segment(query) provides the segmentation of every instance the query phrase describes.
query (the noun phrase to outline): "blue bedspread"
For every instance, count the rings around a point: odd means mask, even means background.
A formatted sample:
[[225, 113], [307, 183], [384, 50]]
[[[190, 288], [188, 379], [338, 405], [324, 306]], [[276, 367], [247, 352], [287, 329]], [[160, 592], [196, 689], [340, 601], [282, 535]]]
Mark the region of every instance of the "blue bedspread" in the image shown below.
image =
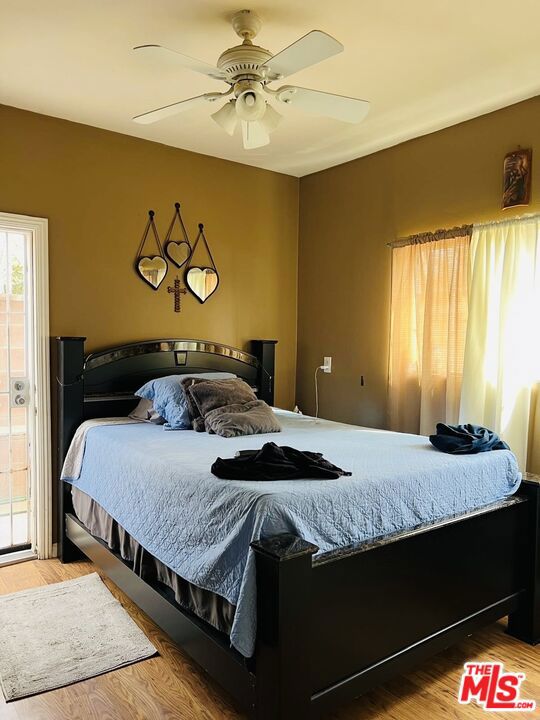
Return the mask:
[[[284, 428], [280, 435], [226, 438], [193, 432], [165, 432], [162, 426], [138, 424], [93, 428], [88, 432], [81, 476], [72, 483], [93, 498], [148, 551], [188, 581], [222, 596], [237, 607], [230, 641], [245, 657], [253, 654], [256, 623], [255, 570], [253, 553], [249, 548], [250, 541], [283, 532], [295, 532], [325, 551], [477, 508], [516, 492], [521, 478], [514, 455], [507, 450], [457, 457], [436, 451], [424, 437], [358, 428], [277, 411]], [[323, 453], [326, 458], [353, 474], [336, 480], [281, 481], [270, 483], [221, 480], [210, 474], [210, 466], [217, 456], [232, 457], [238, 449], [260, 448], [270, 438], [279, 444]]]

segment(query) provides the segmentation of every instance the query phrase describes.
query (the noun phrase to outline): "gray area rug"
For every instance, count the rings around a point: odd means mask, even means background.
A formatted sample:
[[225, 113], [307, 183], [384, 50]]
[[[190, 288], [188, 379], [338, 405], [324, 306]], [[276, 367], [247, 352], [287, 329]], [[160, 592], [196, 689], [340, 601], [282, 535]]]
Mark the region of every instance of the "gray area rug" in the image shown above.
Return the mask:
[[77, 682], [147, 658], [157, 653], [155, 648], [107, 588], [96, 572], [73, 580], [0, 596], [0, 686], [7, 702]]

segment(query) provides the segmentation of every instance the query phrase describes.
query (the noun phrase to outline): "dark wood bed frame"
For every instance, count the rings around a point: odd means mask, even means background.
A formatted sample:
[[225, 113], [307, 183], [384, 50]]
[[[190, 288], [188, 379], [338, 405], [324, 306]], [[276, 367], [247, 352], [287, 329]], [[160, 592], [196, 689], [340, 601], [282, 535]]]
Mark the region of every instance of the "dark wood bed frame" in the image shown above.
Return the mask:
[[[257, 570], [257, 640], [255, 657], [247, 660], [229, 646], [228, 638], [180, 607], [162, 587], [148, 585], [79, 522], [73, 512], [69, 485], [59, 480], [59, 555], [63, 563], [85, 554], [235, 699], [239, 707], [257, 720], [299, 720], [319, 717], [482, 627], [508, 615], [508, 633], [531, 644], [540, 642], [540, 479], [527, 475], [517, 496], [476, 511], [328, 553], [316, 555], [318, 548], [298, 536], [284, 534], [253, 543]], [[57, 478], [75, 429], [86, 418], [126, 415], [136, 403], [132, 392], [149, 378], [175, 373], [217, 370], [232, 371], [258, 389], [259, 397], [273, 403], [274, 341], [252, 341], [252, 354], [214, 343], [191, 340], [157, 340], [112, 348], [84, 357], [84, 338], [65, 337], [54, 340], [53, 382], [56, 401], [56, 466]]]

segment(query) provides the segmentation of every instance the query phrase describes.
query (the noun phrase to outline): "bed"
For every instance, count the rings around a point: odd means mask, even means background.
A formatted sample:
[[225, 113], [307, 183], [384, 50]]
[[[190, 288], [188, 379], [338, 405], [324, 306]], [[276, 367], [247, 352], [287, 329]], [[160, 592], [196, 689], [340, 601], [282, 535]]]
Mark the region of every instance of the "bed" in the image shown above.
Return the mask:
[[[144, 424], [95, 427], [89, 433], [80, 477], [60, 481], [60, 555], [67, 562], [80, 550], [93, 560], [235, 698], [240, 706], [256, 718], [307, 718], [319, 716], [482, 625], [509, 614], [509, 632], [531, 643], [540, 640], [539, 545], [540, 485], [535, 477], [522, 478], [510, 452], [502, 451], [458, 458], [436, 452], [422, 438], [351, 427], [277, 411], [283, 426], [282, 435], [227, 439], [189, 432], [163, 433], [163, 428]], [[58, 470], [77, 426], [85, 419], [127, 414], [135, 401], [132, 390], [154, 375], [207, 370], [228, 370], [249, 382], [266, 402], [273, 402], [274, 342], [255, 340], [250, 353], [202, 341], [166, 340], [113, 348], [85, 357], [83, 338], [57, 339]], [[216, 456], [231, 456], [236, 450], [257, 447], [267, 440], [323, 452], [328, 459], [352, 471], [352, 477], [331, 481], [257, 483], [217, 480], [208, 471]]]

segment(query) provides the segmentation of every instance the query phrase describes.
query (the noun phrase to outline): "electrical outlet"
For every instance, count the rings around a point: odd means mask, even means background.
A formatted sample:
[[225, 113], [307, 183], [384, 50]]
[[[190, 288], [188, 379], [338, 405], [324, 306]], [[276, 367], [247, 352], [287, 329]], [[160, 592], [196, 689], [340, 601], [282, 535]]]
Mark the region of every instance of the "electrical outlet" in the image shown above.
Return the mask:
[[326, 373], [331, 373], [332, 371], [332, 357], [324, 357], [324, 367], [323, 371]]

